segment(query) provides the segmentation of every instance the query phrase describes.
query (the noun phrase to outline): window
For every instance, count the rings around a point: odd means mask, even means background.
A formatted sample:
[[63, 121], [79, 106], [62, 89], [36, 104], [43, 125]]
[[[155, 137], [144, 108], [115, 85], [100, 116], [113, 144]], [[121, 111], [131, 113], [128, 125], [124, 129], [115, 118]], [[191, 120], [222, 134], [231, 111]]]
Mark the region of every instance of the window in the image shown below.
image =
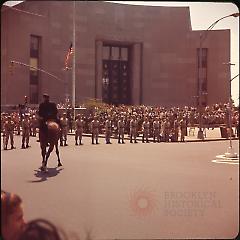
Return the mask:
[[110, 47], [108, 46], [104, 46], [103, 49], [103, 58], [104, 60], [108, 60], [110, 57]]
[[35, 76], [30, 74], [30, 85], [38, 85], [38, 76]]
[[207, 48], [203, 48], [202, 51], [202, 66], [203, 68], [207, 68]]
[[202, 91], [205, 92], [207, 91], [207, 82], [205, 81], [203, 81], [202, 86]]
[[38, 68], [38, 58], [31, 58], [30, 56], [30, 66], [34, 67], [34, 68], [31, 68], [29, 69], [32, 71], [36, 71], [38, 70], [34, 69], [35, 68]]
[[33, 50], [39, 50], [39, 37], [37, 36], [31, 35], [30, 49], [31, 48]]
[[122, 48], [120, 49], [121, 51], [121, 60], [123, 60], [127, 61], [128, 59], [128, 48]]
[[[30, 67], [31, 65], [30, 70], [30, 75], [35, 76], [39, 75], [38, 74], [38, 69], [37, 71], [38, 65], [38, 58], [31, 58], [30, 56]], [[34, 68], [31, 68], [32, 67]]]
[[[207, 48], [202, 48], [202, 68], [206, 68], [207, 66]], [[198, 67], [200, 67], [200, 49], [197, 49], [198, 59]]]
[[30, 56], [33, 57], [38, 57], [40, 48], [40, 37], [38, 36], [31, 35], [30, 40]]
[[31, 66], [30, 68], [30, 72], [29, 77], [30, 77], [29, 81], [30, 93], [30, 103], [32, 104], [36, 104], [38, 103], [39, 87], [39, 71], [36, 69], [38, 69], [40, 64], [39, 65], [40, 47], [41, 37], [32, 35], [30, 37], [30, 56], [29, 65]]
[[127, 61], [128, 59], [128, 49], [127, 47], [111, 45], [104, 45], [103, 48], [103, 60], [122, 60]]
[[[199, 80], [198, 84], [199, 88], [199, 94], [203, 95], [203, 91], [205, 93], [204, 98], [202, 101], [202, 105], [206, 105], [207, 103], [207, 68], [207, 61], [208, 49], [206, 48], [202, 48], [200, 53], [200, 49], [197, 49], [198, 68], [198, 72]], [[200, 66], [200, 62], [201, 64], [201, 69]], [[200, 58], [201, 56], [201, 60]], [[201, 93], [200, 91], [201, 89]]]
[[112, 57], [112, 60], [119, 60], [120, 56], [119, 53], [119, 47], [112, 47], [112, 55], [111, 53]]

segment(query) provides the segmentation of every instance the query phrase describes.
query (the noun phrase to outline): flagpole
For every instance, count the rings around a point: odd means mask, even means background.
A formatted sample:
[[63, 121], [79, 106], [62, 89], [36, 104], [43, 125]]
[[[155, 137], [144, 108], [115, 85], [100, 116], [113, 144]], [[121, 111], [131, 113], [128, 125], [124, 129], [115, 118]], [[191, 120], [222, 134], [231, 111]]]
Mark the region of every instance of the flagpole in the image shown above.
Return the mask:
[[76, 29], [75, 28], [75, 1], [73, 1], [73, 59], [72, 76], [72, 98], [73, 114], [73, 118], [75, 121], [75, 55], [76, 51], [75, 40]]

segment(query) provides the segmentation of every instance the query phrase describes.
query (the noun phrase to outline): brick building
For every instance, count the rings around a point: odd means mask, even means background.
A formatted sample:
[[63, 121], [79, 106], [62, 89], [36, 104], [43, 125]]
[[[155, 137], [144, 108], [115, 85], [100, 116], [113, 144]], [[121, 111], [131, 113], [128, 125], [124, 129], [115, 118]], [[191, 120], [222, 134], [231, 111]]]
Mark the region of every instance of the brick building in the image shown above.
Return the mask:
[[[106, 2], [76, 1], [76, 47], [74, 51], [76, 59], [76, 103], [80, 103], [89, 98], [101, 99], [105, 102], [116, 104], [138, 104], [171, 106], [196, 105], [199, 93], [199, 50], [200, 34], [205, 31], [193, 31], [191, 27], [190, 11], [188, 7], [165, 7], [125, 5]], [[43, 92], [48, 92], [53, 100], [57, 102], [64, 102], [67, 95], [72, 93], [72, 70], [65, 71], [65, 57], [72, 41], [73, 31], [73, 2], [55, 1], [28, 1], [15, 6], [19, 11], [2, 6], [1, 45], [1, 104], [17, 104], [23, 102], [24, 95], [29, 96], [30, 103], [40, 103]], [[202, 59], [202, 80], [203, 104], [209, 104], [228, 101], [229, 91], [230, 68], [221, 64], [230, 61], [230, 29], [209, 31], [203, 44]], [[42, 72], [15, 64], [11, 73], [9, 66], [12, 60], [31, 65], [49, 72], [58, 78], [52, 77]], [[44, 17], [25, 13], [24, 11], [35, 13]]]

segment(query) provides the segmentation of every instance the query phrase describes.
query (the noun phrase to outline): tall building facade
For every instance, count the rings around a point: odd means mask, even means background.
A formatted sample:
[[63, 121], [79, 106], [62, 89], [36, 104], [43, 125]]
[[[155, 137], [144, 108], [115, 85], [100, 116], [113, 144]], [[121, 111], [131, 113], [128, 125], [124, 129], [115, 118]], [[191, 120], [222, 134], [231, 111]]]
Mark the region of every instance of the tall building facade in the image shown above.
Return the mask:
[[[207, 36], [202, 45], [202, 54], [200, 54], [200, 34], [207, 34], [203, 31], [193, 31], [191, 25], [190, 12], [188, 7], [164, 7], [128, 5], [105, 2], [75, 1], [76, 49], [73, 49], [76, 61], [76, 68], [75, 72], [76, 80], [75, 88], [76, 96], [76, 103], [81, 103], [90, 98], [100, 99], [104, 102], [115, 104], [152, 105], [173, 106], [196, 105], [199, 98], [200, 87], [202, 95], [201, 100], [203, 105], [228, 101], [229, 91], [230, 68], [222, 64], [230, 61], [230, 29], [208, 31]], [[73, 41], [73, 2], [55, 1], [31, 1], [18, 4], [14, 9], [2, 7], [1, 44], [1, 104], [17, 104], [22, 102], [26, 94], [31, 104], [40, 103], [43, 92], [48, 92], [52, 100], [63, 103], [68, 95], [71, 100], [72, 90], [72, 77], [71, 60], [69, 70], [65, 70], [65, 59], [70, 45]], [[32, 66], [31, 68], [16, 63], [11, 67], [11, 60]], [[201, 64], [201, 74], [198, 72]], [[200, 65], [200, 55], [202, 60]]]

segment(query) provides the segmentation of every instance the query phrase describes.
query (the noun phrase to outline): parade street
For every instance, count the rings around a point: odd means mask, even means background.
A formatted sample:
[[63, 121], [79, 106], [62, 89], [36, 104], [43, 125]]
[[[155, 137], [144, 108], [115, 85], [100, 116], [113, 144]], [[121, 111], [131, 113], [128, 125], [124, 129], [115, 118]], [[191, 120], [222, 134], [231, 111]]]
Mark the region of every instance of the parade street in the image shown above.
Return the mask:
[[[54, 150], [50, 156], [47, 173], [43, 173], [38, 170], [41, 164], [41, 153], [39, 144], [34, 137], [30, 139], [30, 149], [20, 149], [21, 138], [17, 136], [15, 141], [17, 149], [1, 151], [2, 163], [2, 189], [16, 193], [22, 198], [26, 221], [38, 218], [42, 218], [50, 220], [69, 234], [76, 234], [81, 239], [85, 239], [87, 235], [94, 239], [134, 239], [213, 238], [235, 238], [239, 231], [239, 187], [238, 183], [239, 175], [239, 165], [235, 162], [214, 162], [217, 156], [225, 153], [229, 145], [229, 141], [220, 141], [176, 143], [154, 143], [144, 144], [140, 142], [131, 145], [128, 140], [125, 144], [117, 144], [117, 140], [113, 139], [111, 144], [105, 144], [104, 139], [100, 139], [100, 145], [92, 145], [90, 137], [83, 137], [83, 146], [74, 146], [74, 136], [69, 136], [68, 146], [60, 148], [60, 155], [63, 166], [57, 168], [57, 158]], [[234, 149], [238, 152], [239, 142], [234, 139], [233, 144]]]

